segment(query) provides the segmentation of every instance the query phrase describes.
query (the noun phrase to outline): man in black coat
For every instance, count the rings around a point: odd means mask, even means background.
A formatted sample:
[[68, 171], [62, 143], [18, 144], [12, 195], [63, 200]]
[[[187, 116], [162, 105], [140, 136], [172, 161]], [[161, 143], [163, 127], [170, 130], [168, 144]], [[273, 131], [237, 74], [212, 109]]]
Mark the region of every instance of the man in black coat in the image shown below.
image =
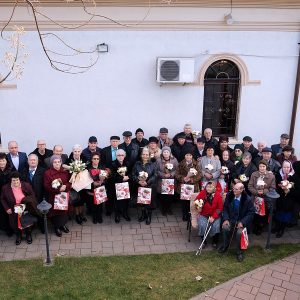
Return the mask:
[[201, 161], [201, 158], [206, 155], [205, 144], [205, 138], [203, 137], [198, 137], [197, 140], [196, 147], [194, 147], [193, 158], [198, 161]]
[[140, 128], [138, 128], [135, 133], [135, 137], [136, 136], [133, 140], [132, 138], [132, 142], [137, 144], [139, 147], [141, 152], [142, 148], [143, 148], [148, 145], [149, 141], [148, 140], [144, 138], [144, 131]]
[[244, 191], [244, 187], [242, 183], [236, 183], [234, 186], [232, 191], [227, 194], [224, 204], [223, 210], [222, 225], [222, 229], [221, 233], [222, 241], [221, 247], [219, 249], [219, 253], [225, 253], [227, 250], [232, 239], [233, 234], [235, 233], [236, 253], [237, 259], [240, 263], [243, 259], [243, 253], [240, 246], [241, 235], [244, 228], [246, 228], [249, 233], [255, 212], [255, 209], [251, 197]]
[[252, 157], [252, 159], [255, 159], [258, 155], [258, 150], [253, 146], [252, 142], [252, 138], [249, 136], [245, 136], [243, 139], [243, 143], [241, 144], [242, 150], [243, 152], [247, 152], [246, 151], [251, 153]]
[[106, 167], [110, 168], [112, 163], [112, 162], [116, 160], [116, 152], [118, 149], [120, 141], [120, 137], [118, 136], [111, 136], [110, 139], [110, 146], [108, 146], [102, 149], [101, 154], [101, 163]]
[[[67, 154], [63, 154], [63, 147], [60, 145], [55, 145], [53, 149], [53, 155], [56, 155], [61, 157], [62, 163], [63, 164], [68, 160], [68, 156]], [[49, 157], [44, 159], [44, 163], [47, 170], [48, 169], [52, 167], [52, 166], [50, 162], [51, 157]]]
[[18, 143], [15, 141], [11, 141], [8, 143], [8, 147], [9, 153], [7, 154], [7, 158], [10, 163], [11, 167], [12, 167], [12, 171], [17, 171], [21, 173], [28, 167], [27, 157], [26, 153], [18, 151]]
[[272, 157], [272, 149], [268, 147], [266, 147], [262, 149], [262, 157], [258, 156], [254, 161], [258, 169], [259, 162], [262, 160], [264, 160], [267, 162], [268, 166], [267, 165], [267, 170], [273, 172], [274, 174], [278, 173], [281, 167], [280, 163]]
[[53, 151], [49, 149], [46, 148], [46, 144], [45, 140], [38, 140], [37, 143], [37, 147], [32, 153], [37, 155], [38, 159], [38, 163], [40, 167], [46, 168], [46, 166], [44, 162], [45, 159], [50, 157], [53, 155]]
[[98, 142], [96, 137], [95, 136], [91, 136], [88, 141], [88, 147], [84, 149], [83, 148], [82, 155], [87, 162], [89, 162], [91, 161], [91, 157], [93, 153], [97, 153], [96, 152], [100, 154], [101, 152], [101, 148], [98, 147]]
[[[38, 157], [37, 155], [32, 153], [28, 157], [28, 168], [22, 172], [21, 176], [23, 181], [28, 182], [31, 186], [38, 202], [39, 203], [42, 201], [45, 196], [45, 192], [43, 183], [44, 181], [44, 175], [45, 169], [39, 166], [38, 163]], [[43, 231], [44, 233], [44, 228], [43, 219], [44, 218], [40, 217], [38, 219], [38, 225], [42, 233]]]
[[188, 151], [193, 154], [194, 152], [194, 147], [192, 143], [188, 142], [186, 142], [186, 136], [184, 132], [182, 132], [177, 134], [177, 140], [174, 140], [174, 142], [171, 147], [171, 149], [173, 156], [178, 160], [176, 161], [181, 162], [185, 157], [185, 155], [187, 152]]
[[123, 138], [124, 142], [121, 144], [120, 144], [119, 148], [124, 150], [126, 153], [126, 158], [128, 162], [130, 171], [131, 171], [135, 163], [139, 158], [139, 149], [140, 149], [138, 145], [132, 142], [132, 132], [128, 131], [124, 131], [123, 134]]

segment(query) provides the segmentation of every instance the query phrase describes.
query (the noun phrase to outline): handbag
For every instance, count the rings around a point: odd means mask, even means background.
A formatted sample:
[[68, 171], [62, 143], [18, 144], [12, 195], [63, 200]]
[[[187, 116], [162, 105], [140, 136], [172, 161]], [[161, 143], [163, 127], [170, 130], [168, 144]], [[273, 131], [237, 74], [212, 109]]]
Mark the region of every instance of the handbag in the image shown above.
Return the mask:
[[29, 213], [29, 212], [26, 211], [21, 215], [20, 220], [20, 221], [22, 228], [26, 228], [32, 226], [36, 221], [37, 223], [37, 218]]
[[75, 205], [79, 203], [81, 199], [80, 194], [76, 191], [72, 189], [71, 188], [70, 195], [70, 205]]

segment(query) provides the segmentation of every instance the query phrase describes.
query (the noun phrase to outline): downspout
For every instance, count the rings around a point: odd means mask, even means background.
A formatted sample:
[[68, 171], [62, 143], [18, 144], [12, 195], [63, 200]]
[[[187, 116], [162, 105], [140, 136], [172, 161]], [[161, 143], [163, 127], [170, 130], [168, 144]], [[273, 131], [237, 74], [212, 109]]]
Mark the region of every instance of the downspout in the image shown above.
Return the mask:
[[[294, 144], [293, 143], [293, 140], [295, 127], [297, 110], [299, 94], [300, 84], [300, 49], [299, 47], [298, 65], [296, 78], [295, 87], [294, 98], [292, 112], [290, 127], [290, 145]], [[297, 44], [300, 45], [300, 43]]]

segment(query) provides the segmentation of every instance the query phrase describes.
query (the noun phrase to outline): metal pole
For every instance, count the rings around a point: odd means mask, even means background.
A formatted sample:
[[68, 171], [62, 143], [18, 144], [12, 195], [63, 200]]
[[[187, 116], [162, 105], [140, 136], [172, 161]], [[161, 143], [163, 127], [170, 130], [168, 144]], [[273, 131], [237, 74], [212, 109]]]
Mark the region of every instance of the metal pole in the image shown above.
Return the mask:
[[271, 247], [270, 244], [271, 231], [272, 227], [273, 211], [273, 199], [270, 199], [270, 208], [269, 217], [270, 219], [268, 229], [268, 234], [267, 241], [265, 249], [268, 250], [270, 250]]
[[50, 256], [49, 248], [48, 237], [48, 231], [47, 220], [47, 216], [48, 215], [44, 214], [44, 223], [45, 231], [46, 247], [47, 257], [45, 263], [45, 265], [50, 265], [52, 264]]

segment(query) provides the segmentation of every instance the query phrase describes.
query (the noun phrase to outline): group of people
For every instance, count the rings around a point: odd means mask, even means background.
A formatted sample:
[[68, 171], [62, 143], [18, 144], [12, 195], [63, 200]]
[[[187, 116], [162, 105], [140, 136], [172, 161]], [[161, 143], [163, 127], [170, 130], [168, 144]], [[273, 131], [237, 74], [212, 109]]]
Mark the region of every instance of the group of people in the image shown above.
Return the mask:
[[[200, 238], [206, 237], [208, 226], [214, 248], [220, 243], [219, 252], [224, 252], [228, 249], [230, 232], [236, 233], [237, 241], [237, 258], [242, 261], [243, 255], [238, 242], [244, 228], [259, 235], [268, 219], [268, 193], [272, 190], [277, 190], [279, 197], [274, 215], [275, 225], [273, 229], [277, 237], [281, 237], [286, 226], [295, 224], [299, 215], [300, 163], [294, 154], [294, 150], [289, 144], [289, 137], [286, 133], [281, 135], [279, 144], [268, 147], [266, 142], [260, 141], [255, 149], [250, 136], [245, 136], [242, 143], [230, 148], [228, 136], [213, 137], [211, 128], [205, 128], [202, 137], [198, 131], [192, 131], [191, 124], [185, 124], [183, 131], [170, 138], [167, 128], [160, 128], [158, 136], [152, 136], [147, 140], [142, 129], [138, 128], [133, 139], [130, 131], [123, 132], [123, 143], [119, 136], [111, 136], [109, 145], [102, 149], [98, 147], [98, 139], [92, 135], [85, 150], [78, 144], [73, 146], [72, 152], [69, 156], [63, 153], [62, 145], [55, 145], [53, 150], [47, 149], [45, 140], [38, 140], [36, 149], [28, 156], [23, 152], [19, 152], [17, 141], [9, 141], [8, 146], [9, 153], [0, 153], [0, 189], [1, 193], [0, 226], [9, 235], [15, 233], [17, 246], [22, 240], [22, 233], [25, 232], [26, 242], [32, 243], [31, 229], [34, 223], [44, 232], [42, 219], [36, 206], [45, 198], [52, 206], [48, 214], [57, 236], [62, 236], [62, 232], [69, 233], [67, 223], [72, 214], [79, 225], [87, 221], [86, 213], [91, 214], [93, 223], [102, 223], [104, 212], [106, 216], [114, 215], [115, 222], [119, 223], [122, 217], [127, 221], [132, 221], [128, 209], [130, 205], [137, 205], [139, 209], [138, 221], [150, 225], [153, 208], [160, 208], [163, 215], [172, 214], [172, 204], [177, 200], [181, 202], [183, 222], [190, 220], [190, 208], [202, 201], [197, 207], [197, 217]], [[74, 183], [84, 177], [88, 181], [79, 188]], [[62, 209], [59, 202], [67, 198], [67, 208]], [[222, 243], [218, 240], [222, 231]]]

